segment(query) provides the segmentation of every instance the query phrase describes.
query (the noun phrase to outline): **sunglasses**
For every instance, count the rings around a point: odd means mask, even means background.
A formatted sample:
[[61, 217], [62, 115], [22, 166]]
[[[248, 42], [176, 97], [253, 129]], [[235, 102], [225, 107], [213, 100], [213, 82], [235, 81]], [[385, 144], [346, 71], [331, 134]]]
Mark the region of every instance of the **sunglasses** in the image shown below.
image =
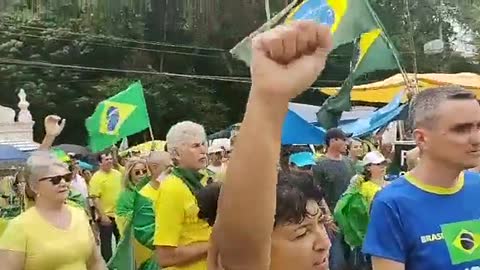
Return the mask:
[[138, 170], [134, 171], [134, 175], [137, 176], [148, 174], [146, 173], [148, 172], [147, 169], [142, 169], [144, 170]]
[[63, 179], [66, 183], [70, 183], [72, 180], [72, 175], [71, 173], [69, 174], [56, 176], [43, 178], [39, 179], [39, 181], [49, 181], [54, 185], [58, 185], [62, 180]]

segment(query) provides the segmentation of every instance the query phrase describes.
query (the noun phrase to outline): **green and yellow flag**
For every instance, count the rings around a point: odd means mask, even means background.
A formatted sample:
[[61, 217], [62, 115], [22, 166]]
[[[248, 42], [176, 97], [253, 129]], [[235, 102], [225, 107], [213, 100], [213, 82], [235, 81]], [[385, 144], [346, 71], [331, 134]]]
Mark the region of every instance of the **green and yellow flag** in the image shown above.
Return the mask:
[[453, 265], [479, 260], [480, 260], [480, 220], [471, 220], [473, 221], [468, 221], [446, 224], [441, 226], [444, 239], [447, 245], [451, 261]]
[[391, 43], [380, 28], [376, 28], [361, 35], [359, 46], [359, 58], [354, 71], [354, 76], [355, 78], [363, 74], [379, 70], [386, 70], [397, 69], [398, 67], [395, 57], [396, 52]]
[[89, 136], [89, 145], [91, 150], [95, 152], [101, 151], [128, 136], [142, 131], [150, 126], [150, 122], [141, 82], [137, 82], [132, 84], [125, 90], [110, 98], [99, 103], [94, 113], [86, 121], [86, 126]]
[[396, 59], [396, 52], [389, 40], [380, 28], [376, 28], [361, 35], [359, 41], [355, 43], [356, 49], [356, 54], [352, 60], [351, 70], [349, 75], [342, 85], [338, 93], [328, 98], [317, 113], [317, 120], [322, 127], [326, 129], [338, 126], [339, 121], [343, 112], [351, 110], [351, 91], [357, 78], [363, 74], [379, 70], [389, 70], [399, 68]]
[[[284, 23], [288, 23], [298, 20], [312, 20], [330, 26], [332, 31], [334, 44], [333, 49], [339, 46], [353, 41], [358, 38], [361, 34], [379, 27], [377, 22], [376, 15], [369, 5], [368, 0], [305, 0], [293, 8], [289, 5], [285, 10], [290, 10]], [[234, 56], [249, 65], [251, 60], [251, 36], [243, 40], [230, 51]], [[276, 15], [266, 26], [277, 24], [279, 20]], [[269, 29], [263, 26], [254, 33], [257, 34]]]
[[305, 0], [295, 8], [287, 17], [286, 22], [287, 23], [297, 20], [312, 20], [330, 26], [333, 35], [334, 43], [334, 49], [340, 45], [351, 42], [362, 34], [371, 30], [377, 27], [377, 23], [373, 13], [368, 4], [367, 0]]

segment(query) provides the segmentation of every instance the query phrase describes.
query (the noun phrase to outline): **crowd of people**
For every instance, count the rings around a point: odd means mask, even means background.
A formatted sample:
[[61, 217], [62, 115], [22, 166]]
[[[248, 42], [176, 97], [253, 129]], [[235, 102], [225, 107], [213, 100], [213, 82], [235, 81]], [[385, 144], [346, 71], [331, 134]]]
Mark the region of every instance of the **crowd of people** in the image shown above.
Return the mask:
[[[392, 147], [381, 144], [367, 150], [360, 140], [336, 128], [327, 131], [324, 151], [301, 146], [281, 147], [281, 131], [289, 100], [306, 90], [323, 70], [332, 42], [330, 28], [315, 23], [298, 21], [286, 26], [277, 27], [255, 37], [252, 44], [252, 87], [240, 133], [233, 132], [231, 138], [217, 141], [208, 146], [205, 130], [200, 124], [188, 121], [177, 123], [167, 133], [165, 150], [119, 157], [115, 149], [98, 153], [98, 169], [93, 174], [80, 168], [78, 157], [73, 152], [67, 164], [60, 162], [50, 150], [55, 138], [60, 135], [65, 123], [57, 116], [48, 116], [45, 120], [46, 135], [38, 151], [31, 154], [23, 174], [27, 184], [26, 193], [32, 204], [29, 208], [11, 221], [0, 237], [0, 258], [1, 270], [74, 270], [127, 269], [152, 270], [159, 269], [182, 270], [321, 270], [368, 269], [383, 270], [480, 269], [476, 234], [480, 233], [480, 212], [474, 202], [480, 188], [480, 176], [477, 170], [480, 160], [480, 106], [471, 92], [457, 87], [428, 89], [416, 95], [410, 103], [410, 115], [417, 147], [408, 154], [409, 172], [392, 181], [386, 177], [387, 166], [391, 161]], [[354, 245], [347, 230], [348, 219], [366, 219], [358, 241]], [[356, 197], [364, 208], [347, 217], [342, 210]], [[126, 267], [128, 254], [134, 257], [131, 268]], [[121, 253], [123, 246], [132, 247], [133, 253]]]

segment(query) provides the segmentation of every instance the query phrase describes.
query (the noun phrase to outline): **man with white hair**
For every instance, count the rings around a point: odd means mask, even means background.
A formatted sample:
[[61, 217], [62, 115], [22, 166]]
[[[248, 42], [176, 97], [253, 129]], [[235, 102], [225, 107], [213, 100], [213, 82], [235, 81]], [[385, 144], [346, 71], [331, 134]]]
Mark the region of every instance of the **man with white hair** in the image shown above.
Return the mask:
[[206, 261], [209, 237], [211, 233], [211, 227], [204, 221], [198, 218], [199, 209], [193, 193], [205, 186], [209, 178], [207, 174], [202, 173], [207, 165], [207, 158], [206, 135], [204, 128], [200, 125], [189, 121], [185, 121], [172, 126], [167, 135], [166, 139], [169, 152], [175, 165], [171, 173], [162, 181], [158, 190], [159, 194], [155, 207], [155, 216], [156, 224], [154, 240], [158, 262], [162, 268], [167, 268], [171, 270], [207, 270]]

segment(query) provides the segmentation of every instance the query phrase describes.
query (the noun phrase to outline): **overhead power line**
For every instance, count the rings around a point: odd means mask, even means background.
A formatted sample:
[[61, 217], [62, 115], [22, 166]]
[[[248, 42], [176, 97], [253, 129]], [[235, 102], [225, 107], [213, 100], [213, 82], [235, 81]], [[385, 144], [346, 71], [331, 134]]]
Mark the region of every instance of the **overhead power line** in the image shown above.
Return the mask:
[[[204, 57], [214, 58], [218, 58], [221, 56], [215, 55], [210, 55], [195, 53], [177, 51], [165, 50], [152, 49], [140, 47], [136, 47], [119, 45], [104, 43], [97, 42], [93, 41], [85, 41], [88, 43], [93, 45], [110, 47], [115, 48], [119, 48], [133, 50], [152, 52], [161, 53], [173, 54], [184, 55]], [[42, 38], [46, 38], [43, 36], [21, 33], [14, 33], [10, 32], [0, 31], [1, 34], [9, 34], [21, 37]], [[53, 37], [49, 37], [49, 39], [57, 40], [62, 41], [75, 41], [72, 39], [61, 38]]]
[[[63, 28], [34, 27], [33, 26], [21, 25], [21, 28], [33, 30], [38, 31], [42, 31], [43, 35], [45, 31], [47, 32], [60, 33], [64, 33], [82, 37], [96, 39], [103, 42], [109, 40], [134, 43], [142, 45], [162, 46], [167, 47], [185, 49], [189, 49], [195, 51], [196, 53], [167, 51], [158, 50], [140, 47], [128, 47], [126, 46], [120, 47], [121, 45], [116, 46], [120, 48], [134, 49], [148, 51], [187, 55], [207, 57], [216, 57], [214, 56], [200, 54], [196, 51], [208, 51], [223, 53], [228, 53], [229, 51], [224, 49], [212, 47], [202, 47], [190, 45], [177, 44], [162, 42], [158, 42], [138, 40], [129, 38], [124, 38], [111, 35], [98, 35], [89, 33], [81, 32], [73, 32]], [[330, 56], [337, 57], [350, 57], [353, 55], [347, 54], [331, 53]], [[404, 54], [414, 54], [414, 51], [400, 51], [397, 53]], [[6, 25], [17, 26], [16, 24], [3, 23]], [[38, 37], [40, 36], [31, 35], [31, 37]], [[105, 44], [100, 42], [98, 45]], [[53, 38], [61, 40], [63, 40], [59, 38]], [[14, 34], [16, 33], [8, 32]]]
[[[223, 76], [205, 75], [187, 74], [164, 72], [124, 69], [108, 68], [92, 67], [76, 65], [72, 65], [58, 64], [46, 62], [23, 60], [7, 58], [0, 58], [0, 65], [14, 65], [29, 66], [35, 68], [58, 68], [68, 70], [74, 70], [88, 72], [92, 72], [99, 71], [117, 73], [137, 74], [142, 75], [155, 75], [175, 77], [205, 80], [220, 81], [233, 82], [246, 83], [251, 84], [251, 77], [245, 77]], [[318, 82], [333, 83], [342, 83], [344, 80], [317, 80]]]
[[[110, 40], [117, 41], [134, 43], [144, 45], [162, 46], [166, 47], [181, 48], [189, 49], [210, 51], [223, 52], [229, 52], [223, 49], [210, 47], [203, 47], [190, 45], [176, 44], [169, 43], [165, 42], [145, 41], [128, 38], [119, 37], [110, 35], [101, 35], [82, 32], [74, 32], [64, 28], [58, 28], [38, 27], [23, 25], [19, 27], [26, 29], [41, 31], [50, 31], [60, 33], [65, 33], [73, 35], [93, 38], [105, 40]], [[18, 25], [12, 24], [8, 25], [14, 26]], [[5, 23], [3, 24], [9, 24]]]

